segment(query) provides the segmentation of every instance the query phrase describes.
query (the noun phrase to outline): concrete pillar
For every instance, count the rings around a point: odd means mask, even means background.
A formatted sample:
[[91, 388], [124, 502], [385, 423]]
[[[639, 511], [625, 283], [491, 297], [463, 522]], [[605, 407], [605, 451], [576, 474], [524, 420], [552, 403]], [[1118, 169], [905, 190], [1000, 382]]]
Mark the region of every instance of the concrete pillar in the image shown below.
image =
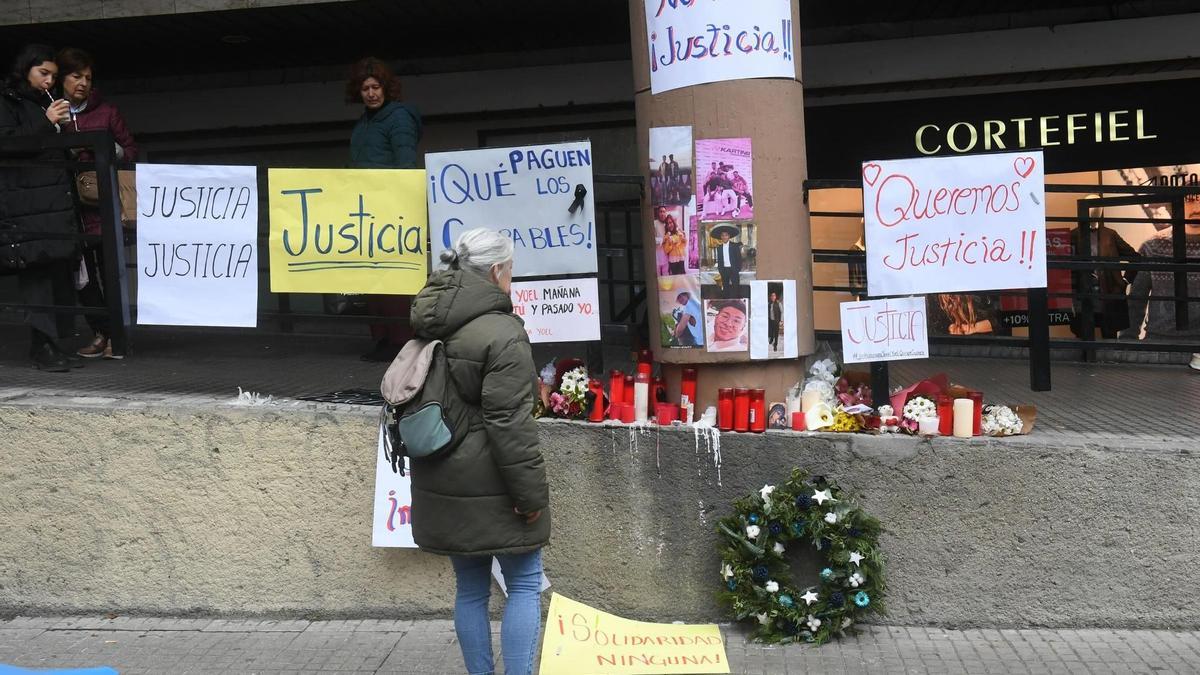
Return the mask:
[[[798, 343], [800, 356], [814, 352], [810, 226], [807, 207], [803, 201], [802, 184], [807, 176], [803, 94], [800, 63], [799, 0], [792, 0], [795, 79], [750, 79], [704, 84], [651, 95], [644, 0], [629, 0], [639, 157], [649, 158], [649, 127], [691, 125], [695, 139], [749, 137], [753, 144], [754, 207], [757, 225], [757, 279], [797, 279]], [[698, 396], [701, 406], [715, 405], [718, 387], [765, 387], [767, 402], [783, 401], [787, 388], [800, 379], [803, 360], [749, 361], [749, 353], [713, 354], [698, 349], [672, 350], [659, 345], [657, 285], [651, 206], [648, 187], [642, 213], [650, 336], [656, 359], [663, 364], [672, 397], [676, 396], [681, 364], [698, 364]], [[696, 183], [702, 179], [701, 168], [696, 166]], [[648, 179], [648, 169], [643, 158], [642, 169]]]

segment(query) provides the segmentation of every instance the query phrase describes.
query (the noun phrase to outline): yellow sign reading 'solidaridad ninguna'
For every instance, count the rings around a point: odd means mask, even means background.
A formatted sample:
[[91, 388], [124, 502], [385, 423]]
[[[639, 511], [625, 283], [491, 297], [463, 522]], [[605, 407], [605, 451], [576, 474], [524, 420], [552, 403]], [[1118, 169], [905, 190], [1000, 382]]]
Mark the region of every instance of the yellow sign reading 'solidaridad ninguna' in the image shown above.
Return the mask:
[[424, 170], [374, 169], [268, 169], [271, 292], [415, 294], [424, 286], [427, 276], [427, 252], [428, 230]]
[[541, 656], [540, 671], [542, 675], [608, 675], [726, 673], [730, 672], [723, 638], [717, 625], [696, 625], [647, 623], [618, 617], [554, 593], [550, 603]]

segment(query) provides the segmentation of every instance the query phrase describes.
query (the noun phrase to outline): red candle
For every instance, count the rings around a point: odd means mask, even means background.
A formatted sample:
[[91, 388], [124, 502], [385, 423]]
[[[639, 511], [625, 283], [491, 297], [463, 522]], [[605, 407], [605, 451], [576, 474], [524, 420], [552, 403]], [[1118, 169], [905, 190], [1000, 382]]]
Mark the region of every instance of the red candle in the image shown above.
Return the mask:
[[681, 382], [681, 408], [684, 409], [690, 404], [694, 406], [696, 402], [697, 376], [696, 368], [686, 367], [682, 369]]
[[635, 409], [633, 403], [623, 403], [619, 405], [620, 411], [620, 421], [626, 424], [631, 424], [635, 422]]
[[624, 390], [622, 402], [633, 405], [635, 396], [635, 379], [633, 374], [628, 374], [624, 376]]
[[795, 431], [803, 431], [806, 429], [805, 416], [803, 412], [792, 412], [792, 429]]
[[589, 417], [589, 421], [594, 422], [603, 422], [605, 409], [604, 393], [602, 385], [600, 381], [592, 378], [589, 382], [589, 390], [595, 395]]
[[734, 423], [733, 430], [739, 432], [745, 432], [749, 431], [750, 423], [750, 389], [746, 388], [737, 388], [735, 391], [734, 408]]
[[721, 388], [718, 393], [718, 428], [722, 431], [731, 431], [734, 426], [734, 389], [730, 388]]
[[749, 425], [750, 431], [764, 433], [766, 426], [765, 393], [765, 389], [752, 389], [750, 395]]
[[936, 402], [939, 421], [939, 434], [947, 437], [953, 435], [953, 399], [947, 395], [939, 395]]
[[668, 426], [679, 419], [679, 410], [678, 405], [669, 403], [660, 403], [656, 403], [656, 419], [659, 425]]
[[983, 392], [973, 391], [968, 393], [968, 398], [972, 399], [974, 416], [973, 423], [973, 436], [979, 436], [982, 434], [981, 427], [983, 400]]
[[624, 374], [618, 370], [611, 370], [609, 378], [609, 418], [615, 420], [620, 420], [620, 412], [617, 407], [624, 401]]

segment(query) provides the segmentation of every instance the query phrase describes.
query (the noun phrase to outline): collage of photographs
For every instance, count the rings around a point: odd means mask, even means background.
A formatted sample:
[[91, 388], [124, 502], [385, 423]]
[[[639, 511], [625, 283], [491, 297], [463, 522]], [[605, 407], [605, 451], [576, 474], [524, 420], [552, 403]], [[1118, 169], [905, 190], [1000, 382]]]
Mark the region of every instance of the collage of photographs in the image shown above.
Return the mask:
[[655, 267], [658, 279], [661, 345], [672, 349], [701, 349], [714, 353], [742, 353], [753, 359], [797, 358], [795, 281], [791, 280], [758, 281], [757, 276], [757, 225], [754, 207], [753, 152], [750, 138], [694, 140], [691, 126], [650, 128], [649, 142], [649, 166], [652, 224], [655, 236]]

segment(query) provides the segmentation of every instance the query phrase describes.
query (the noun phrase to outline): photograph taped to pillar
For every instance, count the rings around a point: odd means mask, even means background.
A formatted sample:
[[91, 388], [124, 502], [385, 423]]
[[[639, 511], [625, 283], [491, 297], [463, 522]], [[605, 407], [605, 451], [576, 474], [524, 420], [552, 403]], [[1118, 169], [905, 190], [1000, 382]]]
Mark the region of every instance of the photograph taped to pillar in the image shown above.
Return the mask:
[[699, 278], [693, 275], [678, 275], [674, 276], [659, 276], [658, 281], [658, 298], [660, 314], [660, 345], [667, 348], [703, 348], [705, 341], [705, 317], [702, 306], [701, 288]]
[[701, 288], [701, 294], [704, 299], [706, 347], [707, 351], [713, 353], [721, 353], [748, 352], [750, 347], [750, 300], [751, 288], [747, 285], [738, 287], [731, 292], [716, 286], [706, 285]]
[[731, 292], [755, 279], [757, 260], [757, 229], [754, 223], [742, 221], [700, 223], [703, 245], [701, 264], [701, 275], [702, 283], [716, 285]]
[[689, 248], [685, 208], [681, 206], [658, 205], [652, 208], [655, 243], [655, 255], [657, 274], [661, 276], [686, 274]]
[[797, 290], [796, 280], [759, 280], [750, 282], [751, 296], [750, 314], [751, 322], [751, 358], [756, 360], [765, 359], [789, 359], [798, 357], [797, 310]]
[[137, 324], [199, 326], [256, 327], [258, 306], [258, 189], [256, 167], [241, 166], [138, 164], [136, 173], [138, 221], [137, 234]]
[[706, 139], [696, 141], [696, 160], [697, 172], [701, 177], [697, 190], [699, 211], [702, 221], [725, 220], [752, 220], [754, 216], [753, 202], [752, 143], [750, 138]]
[[884, 296], [1047, 287], [1047, 251], [1045, 233], [1046, 202], [1042, 151], [964, 156], [871, 161], [862, 164], [862, 181], [869, 295]]
[[589, 141], [581, 142], [426, 154], [428, 205], [433, 249], [450, 248], [459, 235], [470, 229], [485, 227], [510, 237], [514, 244], [513, 277], [597, 273], [597, 268], [592, 149]]
[[650, 71], [651, 93], [656, 94], [684, 87], [707, 83], [754, 78], [796, 78], [796, 46], [793, 40], [793, 19], [790, 0], [708, 0], [701, 2], [690, 0], [645, 0], [648, 58]]
[[686, 205], [691, 201], [695, 190], [695, 175], [693, 159], [692, 126], [675, 126], [673, 127], [653, 127], [649, 129], [649, 173], [651, 202], [652, 206], [665, 205]]

